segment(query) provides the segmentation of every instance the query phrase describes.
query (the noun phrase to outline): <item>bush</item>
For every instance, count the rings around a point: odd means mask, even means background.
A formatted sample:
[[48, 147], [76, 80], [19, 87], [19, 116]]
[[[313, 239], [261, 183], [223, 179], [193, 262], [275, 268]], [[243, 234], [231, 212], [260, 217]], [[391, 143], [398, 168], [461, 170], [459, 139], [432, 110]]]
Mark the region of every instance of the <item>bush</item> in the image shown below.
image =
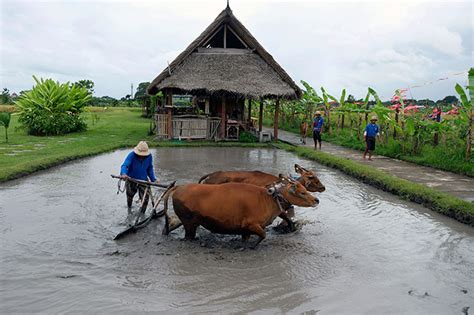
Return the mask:
[[248, 143], [254, 143], [258, 141], [257, 137], [252, 134], [252, 133], [244, 131], [245, 132], [240, 133], [239, 137], [239, 141], [241, 142]]
[[27, 130], [28, 134], [35, 135], [58, 135], [85, 130], [87, 126], [80, 115], [83, 110], [85, 105], [91, 100], [91, 96], [86, 88], [67, 83], [61, 84], [50, 79], [40, 80], [33, 76], [36, 83], [33, 89], [21, 95], [16, 102], [19, 110], [19, 121]]

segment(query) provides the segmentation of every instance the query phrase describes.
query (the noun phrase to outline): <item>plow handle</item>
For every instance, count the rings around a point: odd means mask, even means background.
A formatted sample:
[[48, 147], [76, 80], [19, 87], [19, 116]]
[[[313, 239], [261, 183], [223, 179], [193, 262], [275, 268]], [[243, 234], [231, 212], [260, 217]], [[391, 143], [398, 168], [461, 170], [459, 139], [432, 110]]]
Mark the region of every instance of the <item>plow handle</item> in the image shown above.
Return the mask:
[[[147, 181], [131, 178], [130, 177], [126, 180], [139, 184], [153, 186], [163, 188], [169, 188], [170, 186], [174, 186], [175, 182], [173, 182], [169, 184], [161, 184], [148, 181]], [[111, 177], [117, 179], [122, 179], [121, 176], [115, 175], [112, 174]]]

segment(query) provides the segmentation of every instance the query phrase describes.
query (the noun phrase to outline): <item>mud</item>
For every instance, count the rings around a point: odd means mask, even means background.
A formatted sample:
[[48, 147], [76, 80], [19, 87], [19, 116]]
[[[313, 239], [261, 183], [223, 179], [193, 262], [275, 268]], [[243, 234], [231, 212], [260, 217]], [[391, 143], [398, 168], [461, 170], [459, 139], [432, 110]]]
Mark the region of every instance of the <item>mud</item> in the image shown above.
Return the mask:
[[111, 239], [125, 227], [127, 212], [124, 195], [116, 195], [116, 182], [108, 176], [117, 172], [128, 151], [124, 150], [78, 161], [24, 178], [0, 185], [0, 313], [60, 312], [129, 313], [134, 312], [219, 313], [305, 313], [313, 314], [360, 313], [464, 314], [472, 310], [474, 297], [474, 230], [453, 220], [360, 183], [336, 171], [296, 157], [290, 153], [267, 149], [225, 148], [167, 148], [154, 151], [157, 174], [165, 182], [176, 179], [181, 183], [198, 180], [203, 174], [220, 169], [258, 169], [275, 173], [291, 173], [293, 163], [316, 169], [327, 191], [318, 195], [321, 204], [316, 208], [296, 208], [296, 214], [301, 223], [299, 232], [281, 235], [268, 228], [268, 236], [256, 250], [242, 249], [241, 237], [216, 235], [200, 228], [197, 242], [182, 241], [183, 231], [179, 229], [167, 237], [161, 235], [162, 219], [155, 221], [146, 228], [117, 242]]

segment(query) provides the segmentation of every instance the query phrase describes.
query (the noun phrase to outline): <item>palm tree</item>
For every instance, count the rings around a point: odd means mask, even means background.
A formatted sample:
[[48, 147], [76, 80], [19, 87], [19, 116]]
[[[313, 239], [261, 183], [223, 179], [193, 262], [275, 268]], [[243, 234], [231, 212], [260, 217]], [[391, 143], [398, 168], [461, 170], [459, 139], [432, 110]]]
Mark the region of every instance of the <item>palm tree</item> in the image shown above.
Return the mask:
[[8, 130], [11, 119], [11, 113], [7, 112], [4, 112], [0, 113], [0, 126], [4, 126], [5, 130], [5, 135], [6, 141], [8, 144]]

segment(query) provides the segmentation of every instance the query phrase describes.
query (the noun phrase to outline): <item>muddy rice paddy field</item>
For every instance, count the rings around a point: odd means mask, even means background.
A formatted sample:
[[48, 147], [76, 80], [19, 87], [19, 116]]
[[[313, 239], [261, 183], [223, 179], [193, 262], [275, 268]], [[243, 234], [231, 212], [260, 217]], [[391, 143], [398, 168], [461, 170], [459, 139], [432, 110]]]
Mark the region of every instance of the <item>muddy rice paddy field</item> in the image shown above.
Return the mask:
[[321, 204], [315, 208], [296, 208], [297, 218], [302, 224], [300, 232], [282, 235], [274, 233], [269, 227], [267, 237], [256, 250], [242, 249], [240, 237], [211, 234], [200, 227], [197, 241], [183, 241], [182, 227], [167, 237], [161, 235], [163, 220], [156, 220], [144, 229], [119, 241], [113, 241], [113, 236], [125, 228], [126, 213], [125, 194], [117, 195], [117, 182], [108, 175], [119, 172], [119, 168], [128, 151], [124, 150], [78, 161], [21, 179], [0, 184], [0, 313], [63, 312], [125, 313], [138, 312], [197, 313], [243, 313], [372, 314], [389, 313], [420, 314], [467, 314], [474, 311], [474, 229], [426, 209], [360, 183], [338, 172], [280, 150], [236, 148], [168, 148], [154, 150], [156, 172], [163, 182], [177, 179], [178, 183], [195, 182], [204, 174], [217, 170], [257, 169], [278, 174], [291, 172], [295, 163], [316, 170], [327, 191], [318, 195]]

